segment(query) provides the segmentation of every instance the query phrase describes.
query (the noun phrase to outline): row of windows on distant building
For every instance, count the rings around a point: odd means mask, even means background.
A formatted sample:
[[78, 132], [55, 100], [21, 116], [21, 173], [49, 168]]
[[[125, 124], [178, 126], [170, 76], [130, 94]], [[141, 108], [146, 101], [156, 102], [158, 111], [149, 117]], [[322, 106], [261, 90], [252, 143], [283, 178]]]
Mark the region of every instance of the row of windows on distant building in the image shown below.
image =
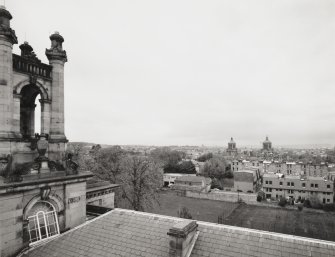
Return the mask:
[[[316, 183], [310, 183], [310, 187], [313, 188], [318, 188], [318, 184]], [[287, 186], [291, 186], [293, 187], [295, 186], [294, 182], [287, 182]], [[266, 184], [272, 185], [272, 181], [270, 181], [266, 180], [265, 183]], [[302, 187], [306, 187], [306, 183], [304, 181], [302, 184], [301, 182]], [[280, 187], [281, 185], [282, 187], [283, 183], [281, 180], [279, 183]], [[327, 188], [331, 188], [331, 187], [328, 183]]]

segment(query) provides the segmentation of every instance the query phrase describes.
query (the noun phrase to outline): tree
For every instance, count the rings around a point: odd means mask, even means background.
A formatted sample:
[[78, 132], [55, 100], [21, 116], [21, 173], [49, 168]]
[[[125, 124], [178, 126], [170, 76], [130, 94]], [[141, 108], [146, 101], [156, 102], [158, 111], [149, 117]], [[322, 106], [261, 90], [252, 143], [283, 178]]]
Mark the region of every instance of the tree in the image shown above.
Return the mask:
[[287, 205], [287, 201], [284, 197], [280, 197], [280, 199], [278, 205], [282, 207], [285, 207]]
[[85, 163], [89, 166], [91, 171], [99, 178], [103, 180], [106, 180], [112, 183], [117, 183], [118, 178], [117, 177], [121, 172], [121, 166], [122, 160], [127, 154], [127, 152], [123, 150], [120, 146], [115, 146], [107, 148], [92, 147], [90, 154], [91, 159]]
[[206, 177], [215, 178], [220, 180], [221, 179], [225, 177], [226, 169], [227, 165], [224, 159], [222, 158], [216, 157], [214, 157], [207, 161], [206, 162], [202, 169], [202, 174]]
[[119, 146], [115, 146], [107, 148], [102, 148], [98, 145], [92, 147], [87, 155], [84, 156], [85, 161], [84, 162], [86, 169], [94, 173], [95, 177], [101, 180], [108, 181], [113, 184], [120, 184], [120, 189], [115, 192], [115, 202], [117, 206], [121, 206], [127, 208], [131, 208], [135, 210], [143, 210], [152, 207], [153, 204], [158, 202], [157, 190], [162, 186], [163, 180], [162, 174], [163, 174], [162, 168], [151, 158], [146, 156], [142, 156], [133, 152], [128, 152], [124, 150]]
[[318, 209], [322, 208], [322, 205], [319, 199], [316, 195], [311, 195], [309, 199], [310, 203], [310, 206], [313, 208]]
[[188, 219], [192, 219], [192, 216], [189, 210], [187, 209], [189, 208], [183, 207], [182, 208], [178, 210], [177, 215], [178, 213], [178, 217]]
[[180, 151], [172, 150], [168, 147], [160, 147], [155, 149], [150, 152], [150, 156], [156, 160], [161, 162], [162, 166], [169, 165], [173, 166], [174, 165], [178, 164], [186, 155], [186, 153]]
[[204, 154], [198, 157], [197, 160], [197, 161], [201, 162], [205, 162], [210, 159], [213, 158], [213, 154], [211, 153], [207, 153], [205, 154]]
[[153, 207], [154, 203], [159, 203], [158, 198], [158, 191], [162, 185], [163, 182], [162, 173], [159, 168], [153, 161], [146, 157], [140, 156], [128, 155], [122, 160], [121, 167], [121, 173], [117, 176], [117, 180], [121, 185], [122, 192], [122, 196], [127, 200], [129, 205], [136, 211], [143, 211], [147, 208]]

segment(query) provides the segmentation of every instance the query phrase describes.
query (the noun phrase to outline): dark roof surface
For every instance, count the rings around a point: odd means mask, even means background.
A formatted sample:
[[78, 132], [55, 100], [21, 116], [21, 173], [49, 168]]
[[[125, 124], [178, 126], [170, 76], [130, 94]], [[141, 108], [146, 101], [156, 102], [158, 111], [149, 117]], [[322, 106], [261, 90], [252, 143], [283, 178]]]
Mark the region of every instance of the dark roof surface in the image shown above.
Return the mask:
[[[138, 256], [152, 257], [157, 256], [169, 257], [169, 238], [167, 233], [173, 225], [184, 219], [120, 209], [116, 209], [89, 222], [61, 235], [55, 239], [31, 249], [22, 256], [38, 257], [51, 256], [57, 257], [84, 256], [123, 256], [127, 257]], [[199, 236], [190, 257], [195, 257], [206, 256], [210, 257], [233, 256], [267, 256], [271, 257], [282, 256], [291, 256], [295, 257], [312, 256], [325, 257], [335, 256], [335, 243], [331, 242], [255, 230], [211, 223], [201, 222], [197, 222], [198, 226]]]

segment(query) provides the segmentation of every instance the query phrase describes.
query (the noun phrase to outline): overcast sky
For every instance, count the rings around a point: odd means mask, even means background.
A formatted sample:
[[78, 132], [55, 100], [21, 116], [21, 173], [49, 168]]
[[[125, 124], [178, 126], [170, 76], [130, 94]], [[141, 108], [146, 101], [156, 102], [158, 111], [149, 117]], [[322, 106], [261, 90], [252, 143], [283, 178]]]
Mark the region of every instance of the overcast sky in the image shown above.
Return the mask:
[[[20, 44], [26, 40], [32, 45], [39, 58], [47, 62], [44, 52], [50, 45], [49, 35], [57, 30], [65, 39], [64, 48], [67, 52], [69, 61], [65, 68], [66, 134], [70, 141], [82, 141], [111, 144], [198, 145], [226, 145], [232, 135], [239, 145], [259, 145], [268, 134], [274, 146], [300, 144], [335, 144], [335, 0], [177, 0], [100, 0], [96, 1], [42, 0], [6, 0], [6, 6], [13, 16], [12, 27], [16, 32]], [[17, 44], [13, 52], [20, 53]]]

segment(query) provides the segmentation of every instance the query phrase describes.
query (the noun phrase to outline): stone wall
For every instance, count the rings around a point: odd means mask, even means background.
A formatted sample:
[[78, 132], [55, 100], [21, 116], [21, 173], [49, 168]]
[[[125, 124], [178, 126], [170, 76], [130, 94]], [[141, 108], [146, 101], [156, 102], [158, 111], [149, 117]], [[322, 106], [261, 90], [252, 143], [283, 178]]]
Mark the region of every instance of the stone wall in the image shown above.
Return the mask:
[[100, 195], [98, 195], [94, 196], [89, 198], [91, 199], [87, 199], [87, 204], [93, 205], [106, 207], [110, 208], [114, 208], [114, 203], [115, 193], [113, 192], [109, 192], [111, 193]]
[[82, 183], [71, 184], [67, 184], [65, 188], [65, 198], [66, 196], [65, 202], [65, 206], [66, 210], [65, 213], [66, 228], [72, 228], [81, 224], [85, 222], [86, 218], [86, 182], [82, 182]]
[[231, 202], [235, 202], [242, 201], [246, 203], [253, 203], [257, 202], [257, 194], [249, 194], [233, 192], [217, 192], [201, 193], [189, 191], [186, 191], [186, 197], [196, 198], [203, 199], [213, 200]]
[[0, 256], [11, 256], [17, 253], [21, 248], [23, 244], [22, 230], [23, 228], [23, 206], [22, 201], [23, 197], [23, 193], [17, 193], [15, 194], [0, 194]]

